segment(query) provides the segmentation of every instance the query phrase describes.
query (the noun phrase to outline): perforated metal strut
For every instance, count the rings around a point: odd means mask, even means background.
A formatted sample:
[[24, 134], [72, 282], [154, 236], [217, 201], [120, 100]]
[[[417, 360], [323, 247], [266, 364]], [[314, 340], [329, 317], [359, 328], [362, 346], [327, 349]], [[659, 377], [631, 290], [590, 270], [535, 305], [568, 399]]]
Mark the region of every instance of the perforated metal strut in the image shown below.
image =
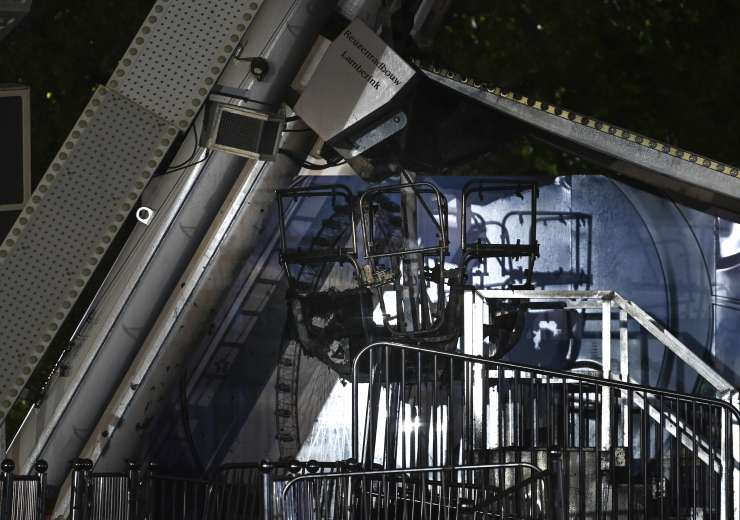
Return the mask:
[[736, 167], [680, 148], [600, 120], [539, 100], [485, 83], [434, 65], [426, 65], [414, 60], [415, 65], [423, 69], [428, 75], [446, 79], [466, 85], [500, 98], [507, 99], [523, 105], [599, 131], [640, 145], [705, 168], [722, 173], [731, 177], [740, 178], [740, 169]]
[[98, 88], [31, 197], [0, 249], [0, 424], [72, 308], [154, 172], [159, 166], [179, 132], [185, 131], [190, 125], [263, 2], [259, 0], [158, 0], [106, 85]]
[[432, 66], [423, 66], [417, 63], [426, 76], [433, 81], [477, 101], [499, 113], [525, 124], [534, 136], [603, 166], [607, 170], [645, 185], [649, 185], [661, 193], [709, 212], [734, 219], [740, 217], [740, 168], [680, 148], [564, 108], [486, 84], [445, 69]]

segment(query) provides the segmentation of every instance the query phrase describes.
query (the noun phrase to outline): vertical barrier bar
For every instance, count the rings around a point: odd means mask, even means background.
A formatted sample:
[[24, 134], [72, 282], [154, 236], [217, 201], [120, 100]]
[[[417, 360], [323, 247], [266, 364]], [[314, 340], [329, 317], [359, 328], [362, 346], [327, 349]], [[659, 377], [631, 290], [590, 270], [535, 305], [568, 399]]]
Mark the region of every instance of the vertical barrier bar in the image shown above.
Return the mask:
[[[730, 440], [732, 444], [731, 463], [731, 473], [730, 478], [732, 483], [731, 490], [731, 506], [732, 514], [731, 518], [734, 520], [740, 520], [740, 424], [737, 420], [733, 420], [734, 415], [728, 414]], [[729, 397], [729, 404], [736, 410], [740, 410], [740, 392], [733, 392]]]
[[263, 520], [273, 520], [273, 497], [272, 474], [273, 464], [268, 461], [262, 461], [260, 465], [260, 469], [262, 473], [263, 481], [263, 514], [264, 512]]
[[[602, 303], [602, 377], [607, 380], [611, 378], [611, 300], [604, 300]], [[602, 386], [601, 393], [601, 421], [600, 444], [600, 449], [604, 451], [610, 449], [611, 445], [610, 410], [609, 412], [610, 400], [609, 398], [610, 390], [608, 386]]]
[[138, 494], [140, 483], [139, 465], [132, 461], [127, 461], [127, 474], [128, 480], [127, 499], [128, 519], [134, 519], [138, 518]]
[[358, 384], [359, 372], [358, 368], [360, 359], [357, 359], [354, 364], [353, 369], [352, 394], [352, 419], [351, 417], [352, 425], [352, 458], [358, 461], [362, 460], [359, 450], [359, 425], [358, 418], [359, 410], [358, 412], [359, 405]]
[[[620, 308], [619, 315], [619, 321], [620, 331], [619, 335], [620, 373], [620, 378], [622, 382], [630, 382], [629, 373], [629, 342], [628, 319], [628, 315], [625, 310]], [[630, 421], [629, 405], [626, 391], [622, 391], [622, 397], [624, 401], [623, 408], [623, 433], [622, 446], [627, 447], [630, 441], [629, 436], [629, 419]]]
[[549, 452], [550, 466], [550, 487], [551, 491], [548, 498], [549, 498], [550, 507], [548, 513], [548, 518], [555, 520], [565, 520], [567, 508], [566, 499], [564, 474], [565, 468], [562, 453], [556, 449]]
[[88, 503], [88, 475], [93, 466], [91, 461], [86, 459], [77, 459], [73, 464], [73, 471], [71, 487], [70, 502], [70, 520], [84, 520], [86, 515]]
[[42, 459], [38, 459], [34, 465], [34, 469], [38, 477], [38, 493], [35, 508], [36, 506], [36, 519], [40, 520], [44, 518], [45, 508], [47, 478], [46, 473], [48, 469], [48, 463]]
[[0, 465], [0, 468], [2, 472], [3, 485], [2, 496], [2, 506], [0, 510], [0, 518], [5, 519], [10, 519], [12, 512], [13, 482], [13, 473], [15, 469], [15, 463], [10, 459], [4, 459]]

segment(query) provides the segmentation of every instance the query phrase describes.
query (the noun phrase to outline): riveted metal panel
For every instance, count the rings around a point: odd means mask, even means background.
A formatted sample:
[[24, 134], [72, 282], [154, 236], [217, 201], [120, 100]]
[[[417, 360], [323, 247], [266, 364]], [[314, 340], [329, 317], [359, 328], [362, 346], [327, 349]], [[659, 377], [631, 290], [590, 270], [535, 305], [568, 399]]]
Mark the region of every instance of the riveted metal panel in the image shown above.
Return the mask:
[[0, 248], [0, 322], [2, 326], [0, 337], [0, 420], [2, 420], [79, 295], [176, 135], [177, 129], [160, 117], [110, 89], [101, 86], [97, 90]]
[[108, 85], [182, 129], [187, 128], [237, 47], [244, 33], [264, 0], [158, 0], [109, 80]]

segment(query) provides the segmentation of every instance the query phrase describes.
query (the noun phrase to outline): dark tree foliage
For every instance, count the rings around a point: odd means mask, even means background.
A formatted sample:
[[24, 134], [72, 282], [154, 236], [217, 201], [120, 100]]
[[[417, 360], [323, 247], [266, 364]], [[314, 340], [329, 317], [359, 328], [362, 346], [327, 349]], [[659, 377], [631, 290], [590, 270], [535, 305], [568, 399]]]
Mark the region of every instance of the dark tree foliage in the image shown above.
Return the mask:
[[21, 83], [31, 87], [32, 99], [32, 164], [34, 181], [40, 179], [97, 86], [105, 83], [153, 4], [153, 0], [36, 0], [24, 21], [0, 43], [0, 83]]
[[[740, 151], [736, 137], [740, 128], [740, 105], [734, 102], [736, 93], [740, 90], [740, 48], [734, 39], [740, 20], [740, 4], [727, 1], [697, 0], [526, 0], [514, 1], [456, 0], [446, 25], [439, 33], [432, 48], [422, 54], [423, 58], [466, 75], [601, 119], [732, 164], [740, 164]], [[527, 154], [531, 149], [527, 144], [520, 153]], [[539, 152], [539, 158], [548, 157], [547, 152]]]
[[[732, 164], [740, 164], [740, 149], [734, 142], [740, 126], [740, 106], [732, 102], [740, 84], [740, 48], [733, 39], [740, 20], [740, 4], [716, 0], [525, 0], [517, 1], [455, 0], [447, 22], [436, 38], [434, 47], [420, 54], [427, 60], [488, 82], [573, 109]], [[0, 44], [0, 82], [19, 82], [32, 86], [33, 171], [35, 180], [43, 173], [98, 83], [104, 83], [154, 1], [150, 0], [48, 0], [35, 2], [29, 17]], [[535, 167], [556, 173], [560, 156], [526, 141], [515, 153], [521, 156], [533, 155]], [[502, 167], [515, 166], [516, 158], [499, 158]]]

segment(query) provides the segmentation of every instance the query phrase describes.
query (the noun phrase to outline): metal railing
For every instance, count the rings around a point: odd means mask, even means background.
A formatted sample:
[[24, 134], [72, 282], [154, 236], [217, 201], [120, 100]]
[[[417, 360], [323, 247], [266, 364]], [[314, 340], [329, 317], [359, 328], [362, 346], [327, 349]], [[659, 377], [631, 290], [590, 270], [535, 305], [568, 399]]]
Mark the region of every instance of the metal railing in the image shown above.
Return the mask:
[[0, 476], [0, 520], [40, 520], [44, 519], [46, 490], [46, 473], [48, 466], [44, 460], [38, 460], [34, 465], [34, 474], [28, 475], [20, 475], [14, 474], [15, 464], [11, 459], [5, 459], [0, 466], [2, 472]]
[[545, 473], [534, 465], [521, 462], [513, 463], [361, 471], [298, 476], [287, 482], [282, 492], [283, 515], [275, 518], [346, 519], [405, 519], [409, 518], [450, 519], [507, 518], [512, 496], [491, 486], [497, 472], [529, 470], [534, 476], [520, 491], [523, 499], [519, 504], [518, 519], [555, 518], [549, 510]]
[[[367, 470], [377, 463], [385, 469], [467, 464], [525, 462], [551, 473], [556, 470], [551, 453], [560, 453], [563, 514], [571, 518], [601, 517], [650, 518], [738, 518], [738, 461], [733, 452], [740, 441], [737, 435], [740, 413], [728, 402], [644, 386], [628, 382], [538, 368], [464, 354], [439, 352], [428, 348], [392, 343], [378, 343], [367, 346], [355, 359], [353, 367], [353, 454]], [[491, 481], [496, 488], [517, 493], [533, 474], [525, 470], [501, 472]], [[523, 504], [521, 494], [512, 506]]]
[[129, 463], [127, 472], [92, 472], [92, 462], [85, 459], [78, 459], [73, 465], [72, 487], [70, 509], [70, 520], [129, 520], [146, 519], [169, 520], [200, 520], [204, 518], [210, 482], [204, 479], [194, 479], [159, 474], [155, 465], [150, 465], [142, 474], [137, 464]]

